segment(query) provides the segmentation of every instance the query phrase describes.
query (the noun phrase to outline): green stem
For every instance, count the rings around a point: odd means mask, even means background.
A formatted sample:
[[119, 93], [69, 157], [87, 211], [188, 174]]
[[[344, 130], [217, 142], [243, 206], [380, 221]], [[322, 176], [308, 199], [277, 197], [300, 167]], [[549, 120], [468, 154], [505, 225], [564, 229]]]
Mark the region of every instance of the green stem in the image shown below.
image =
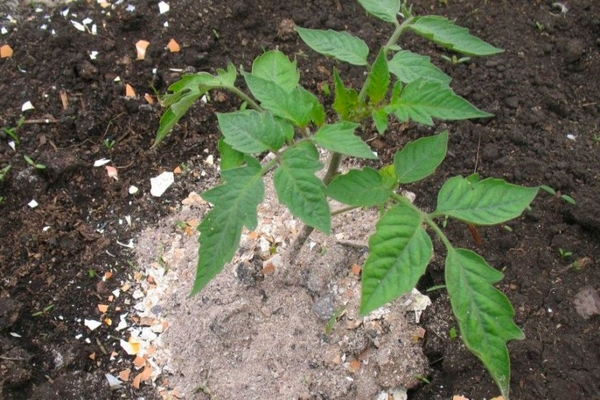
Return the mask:
[[224, 86], [221, 88], [228, 90], [233, 93], [239, 97], [249, 105], [250, 107], [259, 112], [263, 112], [264, 110], [251, 98], [245, 93], [236, 87], [232, 86]]
[[397, 43], [398, 40], [402, 33], [407, 30], [412, 23], [415, 17], [410, 16], [400, 24], [397, 23], [394, 31], [390, 38], [383, 48], [385, 53], [389, 52], [389, 47]]
[[339, 209], [335, 211], [332, 211], [331, 214], [333, 216], [341, 214], [361, 207], [357, 206], [347, 206], [349, 207], [344, 207]]
[[329, 185], [335, 176], [337, 175], [340, 164], [341, 164], [342, 156], [340, 153], [333, 152], [330, 157], [327, 171], [323, 179], [323, 182], [326, 186]]
[[420, 214], [423, 220], [434, 232], [440, 239], [444, 245], [448, 250], [452, 249], [453, 247], [449, 240], [440, 228], [435, 222], [433, 218], [439, 216], [438, 214], [434, 213], [428, 213], [422, 210], [410, 202], [406, 197], [394, 193], [390, 196], [398, 202], [409, 206]]

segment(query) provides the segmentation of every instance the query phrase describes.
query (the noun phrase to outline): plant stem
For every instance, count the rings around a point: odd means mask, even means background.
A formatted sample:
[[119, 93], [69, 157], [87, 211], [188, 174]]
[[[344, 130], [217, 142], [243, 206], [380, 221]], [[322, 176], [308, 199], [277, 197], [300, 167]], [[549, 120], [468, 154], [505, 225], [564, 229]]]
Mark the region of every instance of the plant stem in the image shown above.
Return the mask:
[[442, 242], [448, 250], [452, 249], [452, 245], [446, 236], [432, 218], [440, 216], [439, 214], [433, 213], [428, 213], [422, 210], [410, 202], [406, 197], [393, 193], [392, 196], [395, 200], [399, 202], [409, 206], [420, 214], [423, 220], [435, 233], [441, 240]]
[[239, 97], [249, 105], [250, 107], [259, 112], [263, 112], [264, 110], [251, 98], [245, 93], [236, 87], [232, 86], [223, 86], [223, 89], [229, 90], [230, 91]]
[[[292, 260], [296, 258], [298, 254], [310, 235], [314, 230], [314, 228], [308, 225], [304, 225], [303, 229], [295, 239], [289, 252], [289, 256]], [[340, 164], [343, 156], [339, 153], [333, 152], [330, 157], [327, 171], [323, 179], [323, 183], [327, 186], [333, 179], [337, 175]]]
[[[414, 17], [410, 16], [403, 22], [401, 24], [397, 23], [395, 25], [395, 29], [393, 33], [386, 44], [381, 48], [386, 56], [389, 50], [389, 47], [395, 44], [398, 40], [400, 36], [409, 26], [413, 22]], [[360, 91], [358, 98], [358, 104], [360, 105], [364, 103], [367, 95], [368, 79], [364, 83]], [[370, 66], [366, 67], [370, 70]]]

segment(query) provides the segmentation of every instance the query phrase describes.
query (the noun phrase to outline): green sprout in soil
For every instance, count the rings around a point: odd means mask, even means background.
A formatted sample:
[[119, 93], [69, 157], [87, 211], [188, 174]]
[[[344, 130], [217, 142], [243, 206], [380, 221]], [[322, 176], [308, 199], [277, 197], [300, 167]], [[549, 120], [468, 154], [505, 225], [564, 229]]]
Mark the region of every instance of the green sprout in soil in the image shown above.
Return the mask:
[[455, 326], [452, 326], [449, 331], [449, 336], [450, 340], [455, 340], [458, 336], [457, 331]]
[[110, 151], [111, 150], [113, 149], [116, 144], [116, 142], [115, 140], [110, 138], [107, 138], [103, 140], [103, 144], [106, 149]]
[[50, 312], [54, 308], [54, 304], [50, 304], [42, 309], [42, 310], [35, 312], [30, 315], [33, 317], [38, 317], [46, 314]]
[[545, 28], [545, 26], [541, 23], [539, 21], [535, 21], [535, 25], [538, 30], [539, 31], [543, 31]]
[[45, 169], [46, 167], [45, 165], [34, 162], [31, 158], [26, 155], [24, 155], [24, 158], [27, 163], [28, 164], [34, 168], [40, 170]]
[[345, 314], [346, 310], [344, 307], [341, 307], [332, 314], [327, 323], [325, 329], [325, 333], [328, 335], [332, 332], [335, 325], [338, 319], [344, 314]]
[[[433, 237], [445, 247], [445, 286], [463, 343], [486, 367], [505, 399], [509, 400], [510, 360], [506, 342], [525, 337], [513, 320], [514, 310], [507, 297], [494, 286], [504, 276], [480, 255], [468, 249], [454, 247], [444, 231], [444, 221], [450, 218], [475, 226], [497, 225], [520, 216], [537, 195], [539, 188], [514, 185], [500, 179], [482, 178], [478, 175], [450, 177], [439, 189], [435, 210], [424, 210], [401, 194], [400, 187], [424, 179], [435, 173], [447, 155], [450, 132], [446, 131], [409, 142], [396, 152], [392, 163], [379, 168], [363, 167], [341, 174], [339, 168], [345, 156], [377, 161], [378, 157], [356, 132], [373, 128], [382, 135], [399, 122], [432, 126], [435, 120], [459, 120], [491, 117], [451, 90], [450, 78], [427, 58], [398, 45], [399, 38], [409, 31], [461, 55], [457, 62], [467, 57], [495, 55], [503, 51], [469, 34], [468, 30], [443, 17], [414, 15], [410, 6], [399, 0], [357, 0], [368, 13], [389, 24], [391, 33], [386, 43], [373, 53], [362, 39], [344, 31], [295, 28], [300, 37], [312, 50], [341, 62], [364, 68], [366, 77], [363, 82], [344, 82], [336, 67], [332, 72], [333, 105], [326, 109], [317, 96], [301, 85], [297, 63], [278, 50], [266, 51], [255, 59], [250, 70], [238, 69], [231, 63], [213, 75], [206, 72], [184, 75], [170, 86], [161, 103], [167, 108], [161, 119], [154, 146], [159, 145], [192, 105], [211, 90], [228, 91], [238, 97], [243, 109], [215, 114], [222, 136], [218, 144], [221, 161], [221, 184], [203, 193], [201, 197], [214, 205], [200, 223], [198, 263], [192, 294], [199, 293], [233, 257], [239, 245], [243, 228], [254, 230], [257, 225], [257, 207], [265, 196], [264, 180], [272, 176], [277, 197], [305, 225], [288, 252], [289, 259], [294, 260], [314, 228], [330, 234], [332, 217], [341, 210], [331, 211], [329, 198], [345, 204], [342, 210], [377, 207], [383, 212], [369, 241], [369, 254], [363, 266], [360, 311], [363, 316], [413, 290], [433, 256]], [[320, 155], [328, 153], [329, 160], [323, 166]], [[271, 153], [273, 157], [261, 163], [264, 153]], [[322, 179], [316, 173], [323, 168], [325, 173]]]
[[8, 173], [11, 168], [11, 165], [8, 165], [0, 169], [0, 182], [4, 180]]
[[563, 194], [559, 191], [557, 191], [546, 185], [541, 185], [540, 188], [541, 189], [546, 192], [550, 194], [556, 198], [561, 200], [567, 203], [572, 205], [576, 205], [576, 201], [570, 196], [569, 195]]
[[441, 55], [441, 58], [446, 61], [453, 65], [456, 65], [464, 63], [470, 61], [471, 58], [469, 57], [462, 57], [458, 58], [456, 55], [452, 55], [452, 57], [444, 56], [446, 55]]
[[25, 116], [21, 116], [18, 121], [16, 126], [14, 127], [3, 127], [1, 128], [3, 132], [11, 138], [13, 139], [13, 140], [16, 144], [20, 144], [20, 139], [17, 132], [23, 125], [25, 120]]
[[572, 252], [565, 250], [561, 248], [558, 248], [558, 253], [561, 259], [565, 260], [566, 259], [572, 256], [573, 254]]

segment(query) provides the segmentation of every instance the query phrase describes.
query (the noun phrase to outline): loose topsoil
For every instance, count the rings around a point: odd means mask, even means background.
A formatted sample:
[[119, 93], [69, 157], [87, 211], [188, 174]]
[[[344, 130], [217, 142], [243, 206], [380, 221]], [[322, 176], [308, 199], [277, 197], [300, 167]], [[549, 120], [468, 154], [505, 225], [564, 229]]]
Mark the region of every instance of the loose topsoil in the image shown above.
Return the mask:
[[[182, 200], [217, 183], [216, 167], [207, 161], [218, 158], [215, 111], [228, 111], [239, 103], [228, 93], [215, 93], [207, 104], [196, 106], [158, 148], [151, 147], [162, 111], [155, 98], [185, 71], [213, 71], [231, 62], [248, 70], [254, 57], [265, 50], [279, 49], [298, 61], [304, 86], [331, 102], [321, 90], [335, 64], [349, 84], [360, 85], [362, 72], [312, 53], [290, 29], [294, 24], [312, 28], [346, 30], [363, 38], [374, 50], [387, 39], [391, 28], [369, 17], [352, 1], [187, 0], [170, 2], [170, 10], [161, 14], [158, 1], [130, 0], [104, 6], [96, 1], [36, 5], [0, 4], [0, 45], [9, 44], [15, 54], [0, 60], [0, 127], [13, 128], [21, 142], [9, 148], [10, 134], [0, 133], [0, 168], [12, 166], [0, 184], [0, 386], [5, 399], [177, 397], [171, 381], [180, 371], [167, 370], [151, 375], [161, 368], [123, 352], [128, 330], [114, 330], [122, 320], [129, 327], [155, 324], [135, 317], [132, 307], [153, 281], [128, 245], [136, 244], [141, 232], [150, 230], [180, 210]], [[513, 399], [600, 399], [600, 267], [600, 128], [600, 3], [593, 1], [568, 2], [563, 9], [551, 1], [428, 1], [414, 1], [415, 13], [445, 15], [506, 52], [488, 59], [474, 59], [454, 65], [440, 58], [448, 52], [408, 34], [402, 46], [427, 55], [452, 78], [455, 91], [495, 117], [486, 120], [436, 124], [433, 128], [395, 125], [384, 137], [364, 131], [384, 165], [405, 142], [446, 129], [450, 132], [449, 155], [433, 178], [407, 188], [417, 194], [418, 205], [431, 209], [441, 184], [450, 176], [477, 173], [528, 186], [547, 185], [575, 199], [576, 206], [542, 192], [524, 216], [501, 227], [480, 228], [481, 246], [475, 244], [465, 224], [449, 223], [445, 231], [457, 245], [475, 249], [506, 275], [498, 287], [510, 298], [527, 339], [509, 343], [512, 365], [511, 390]], [[428, 293], [433, 302], [419, 320], [425, 335], [415, 337], [428, 361], [425, 369], [406, 381], [411, 399], [450, 399], [454, 394], [477, 400], [499, 395], [484, 367], [449, 333], [456, 325], [443, 289]], [[150, 178], [180, 166], [175, 182], [162, 197], [150, 196]], [[417, 287], [422, 291], [443, 283], [442, 257], [436, 257]], [[267, 290], [279, 277], [245, 282], [243, 270], [237, 270], [240, 285], [229, 290]], [[202, 371], [192, 398], [224, 397], [211, 394], [209, 371]], [[343, 393], [363, 393], [347, 384], [341, 392], [306, 391], [303, 398], [347, 398]], [[118, 173], [118, 181], [108, 176], [105, 167], [93, 168], [94, 160], [107, 158]], [[297, 308], [312, 308], [321, 298], [317, 292], [298, 301]], [[145, 60], [136, 60], [136, 41], [150, 41]], [[172, 235], [186, 235], [186, 224], [171, 223]], [[106, 374], [121, 378], [122, 385], [111, 389]], [[172, 38], [182, 49], [174, 54], [165, 48]], [[25, 155], [46, 168], [34, 168], [24, 160]], [[347, 349], [361, 363], [360, 347]], [[163, 263], [160, 248], [152, 251], [158, 264]], [[319, 316], [307, 311], [306, 319], [313, 325]], [[125, 97], [126, 84], [136, 92], [135, 97]], [[102, 326], [90, 330], [89, 321], [100, 321]], [[21, 111], [27, 100], [36, 108]], [[139, 188], [138, 194], [129, 194], [131, 184]], [[349, 322], [349, 316], [341, 316], [338, 324]], [[250, 392], [229, 395], [251, 398]], [[34, 199], [39, 204], [34, 209], [27, 204]], [[360, 263], [362, 254], [349, 257]], [[283, 374], [277, 365], [270, 372]], [[129, 369], [130, 377], [118, 374]]]

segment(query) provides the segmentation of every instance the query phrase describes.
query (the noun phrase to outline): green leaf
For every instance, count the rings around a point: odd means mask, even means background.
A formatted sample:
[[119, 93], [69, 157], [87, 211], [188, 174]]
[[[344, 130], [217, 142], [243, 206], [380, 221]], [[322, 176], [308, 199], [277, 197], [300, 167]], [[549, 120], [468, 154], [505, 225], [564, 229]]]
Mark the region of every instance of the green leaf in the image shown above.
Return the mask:
[[382, 178], [382, 182], [384, 186], [392, 190], [394, 190], [397, 186], [397, 177], [395, 171], [394, 165], [389, 165], [382, 167], [379, 171], [379, 173]]
[[373, 110], [371, 116], [377, 130], [380, 135], [383, 135], [387, 129], [388, 123], [388, 115], [385, 109], [382, 108], [380, 109]]
[[155, 146], [162, 142], [166, 136], [170, 133], [172, 129], [199, 97], [203, 95], [207, 91], [193, 90], [179, 96], [178, 100], [171, 105], [163, 114], [161, 117], [158, 130], [153, 145]]
[[363, 269], [360, 314], [364, 315], [393, 300], [414, 288], [418, 280], [422, 276], [433, 253], [433, 246], [430, 238], [422, 227], [422, 216], [408, 204], [398, 204], [387, 212], [376, 224], [376, 230], [369, 240], [369, 246], [370, 252]]
[[338, 201], [351, 206], [368, 207], [383, 204], [388, 198], [391, 192], [391, 188], [385, 184], [381, 175], [375, 170], [369, 167], [359, 170], [350, 170], [347, 174], [336, 176], [327, 188], [326, 194], [330, 197]]
[[377, 157], [366, 143], [359, 137], [354, 134], [355, 129], [360, 125], [350, 122], [344, 121], [339, 123], [323, 125], [316, 133], [313, 138], [315, 143], [328, 150], [339, 153], [356, 157], [371, 159], [377, 159]]
[[153, 146], [158, 145], [170, 132], [175, 125], [199, 97], [203, 95], [211, 89], [221, 87], [235, 87], [236, 71], [234, 65], [229, 63], [226, 71], [222, 69], [217, 69], [217, 75], [213, 75], [203, 72], [197, 74], [185, 75], [178, 81], [172, 84], [168, 89], [171, 93], [164, 96], [161, 100], [161, 104], [168, 108], [162, 116], [160, 122]]
[[297, 26], [295, 28], [304, 42], [315, 51], [321, 54], [334, 57], [342, 61], [355, 65], [364, 66], [368, 64], [367, 59], [369, 49], [366, 43], [362, 40], [346, 32], [339, 32], [331, 30], [319, 30], [302, 28]]
[[222, 171], [239, 167], [243, 165], [244, 161], [244, 154], [238, 151], [233, 149], [230, 145], [226, 143], [224, 138], [220, 137], [218, 144], [218, 148], [221, 160], [220, 167]]
[[323, 106], [315, 95], [302, 87], [298, 87], [297, 89], [302, 99], [303, 104], [306, 104], [311, 109], [310, 116], [311, 120], [318, 126], [322, 126], [326, 119], [326, 115], [325, 110]]
[[268, 112], [264, 112], [260, 113], [254, 110], [245, 110], [228, 113], [217, 113], [219, 127], [225, 138], [225, 142], [230, 145], [233, 149], [246, 154], [259, 153], [268, 150], [275, 152], [281, 148], [286, 139], [291, 139], [294, 134], [294, 130], [292, 126], [286, 122], [274, 118], [272, 114]]
[[457, 176], [447, 180], [438, 194], [437, 207], [434, 214], [450, 216], [468, 223], [479, 225], [489, 225], [498, 224], [517, 217], [528, 207], [535, 197], [538, 191], [537, 187], [530, 188], [507, 183], [500, 179], [489, 178], [479, 181], [472, 176], [468, 178]]
[[300, 127], [304, 127], [310, 122], [313, 105], [301, 88], [297, 87], [289, 93], [278, 85], [270, 81], [255, 76], [251, 74], [245, 73], [244, 77], [251, 92], [260, 102], [262, 107], [270, 111], [275, 115], [288, 120]]
[[463, 341], [468, 349], [480, 359], [491, 374], [505, 399], [509, 399], [510, 369], [510, 359], [506, 345], [506, 341], [525, 338], [523, 333], [513, 321], [514, 311], [507, 297], [491, 285], [502, 279], [502, 273], [490, 267], [486, 261], [479, 255], [469, 250], [449, 248], [446, 260], [445, 271], [445, 280], [453, 311], [457, 319]]
[[334, 109], [341, 119], [350, 119], [356, 108], [358, 103], [358, 93], [353, 89], [346, 88], [343, 83], [336, 68], [334, 68], [334, 85], [335, 97], [333, 105]]
[[299, 218], [306, 224], [329, 234], [331, 227], [331, 216], [328, 203], [325, 194], [325, 187], [322, 181], [313, 174], [322, 168], [322, 164], [319, 162], [317, 149], [311, 144], [307, 142], [303, 142], [286, 150], [281, 157], [281, 164], [274, 172], [274, 184], [279, 201], [287, 207], [293, 215]]
[[427, 80], [436, 81], [446, 86], [448, 86], [451, 80], [451, 78], [430, 62], [430, 57], [419, 55], [406, 50], [403, 50], [396, 53], [392, 59], [388, 63], [388, 65], [390, 72], [397, 76], [400, 81], [404, 83], [410, 83], [420, 78]]
[[196, 275], [192, 290], [191, 295], [198, 293], [205, 285], [221, 271], [226, 263], [231, 260], [239, 244], [242, 228], [254, 229], [257, 224], [257, 216], [256, 207], [262, 201], [264, 194], [261, 164], [256, 160], [246, 156], [247, 166], [222, 171], [222, 177], [225, 183], [202, 194], [203, 199], [214, 204], [214, 208], [205, 216], [198, 228], [200, 232], [199, 243], [199, 255]]
[[367, 94], [372, 104], [377, 105], [385, 98], [390, 82], [389, 70], [386, 57], [384, 51], [382, 50], [374, 62], [367, 78]]
[[389, 22], [394, 24], [398, 24], [397, 15], [400, 10], [400, 0], [357, 0], [361, 5], [367, 12], [384, 21]]
[[268, 51], [254, 60], [252, 67], [252, 75], [272, 82], [276, 84], [289, 93], [298, 86], [300, 76], [296, 66], [296, 61], [291, 62], [288, 57], [279, 51]]
[[483, 118], [493, 116], [493, 115], [479, 110], [463, 98], [457, 95], [448, 87], [437, 82], [429, 81], [419, 79], [410, 83], [405, 86], [399, 99], [395, 102], [387, 107], [387, 110], [394, 113], [402, 123], [411, 119], [418, 123], [426, 125], [433, 125], [432, 117], [444, 120], [457, 120], [475, 118]]
[[476, 37], [469, 34], [468, 29], [454, 25], [452, 21], [439, 16], [422, 16], [415, 19], [408, 27], [417, 34], [426, 38], [444, 47], [462, 54], [474, 56], [490, 56], [504, 51], [495, 47]]
[[432, 174], [445, 158], [447, 150], [448, 135], [447, 130], [437, 135], [422, 138], [408, 143], [399, 151], [395, 154], [394, 161], [395, 172], [399, 183], [409, 183], [421, 180]]

